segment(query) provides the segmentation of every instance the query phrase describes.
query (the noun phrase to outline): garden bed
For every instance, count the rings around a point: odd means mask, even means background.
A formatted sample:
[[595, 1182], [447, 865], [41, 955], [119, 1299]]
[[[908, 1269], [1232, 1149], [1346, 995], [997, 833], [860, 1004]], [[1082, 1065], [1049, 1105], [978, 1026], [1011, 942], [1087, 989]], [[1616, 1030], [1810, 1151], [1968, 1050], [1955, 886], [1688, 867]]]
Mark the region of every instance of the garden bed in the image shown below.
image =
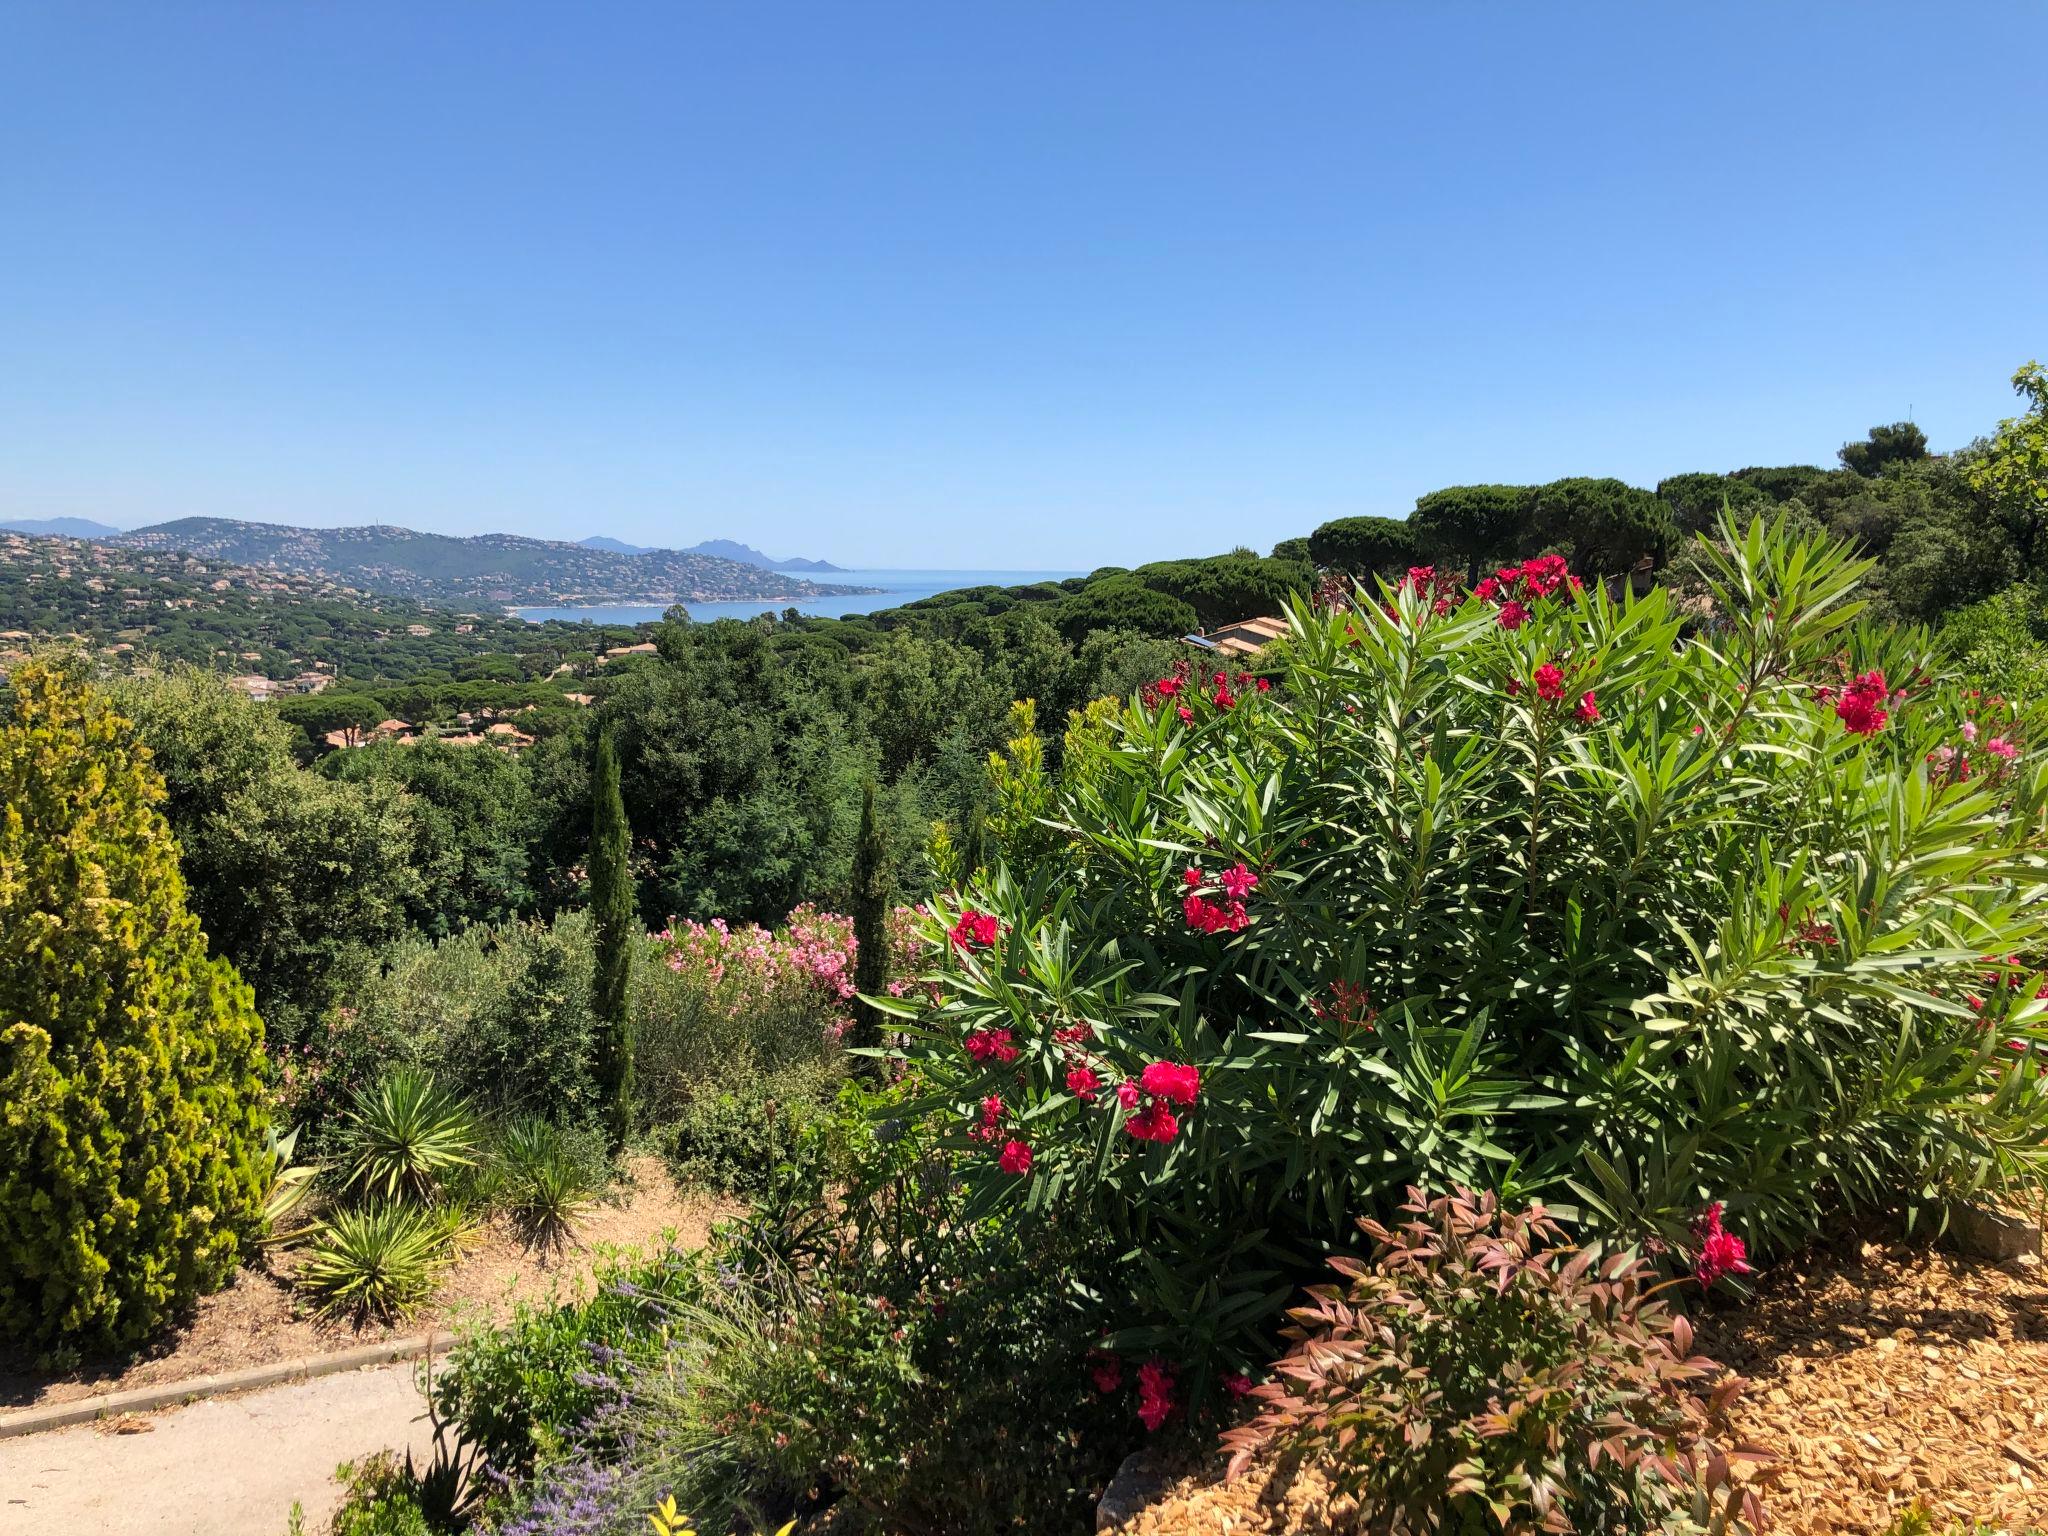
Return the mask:
[[570, 1247], [547, 1257], [524, 1244], [503, 1220], [493, 1220], [477, 1234], [427, 1307], [395, 1325], [356, 1325], [314, 1317], [288, 1281], [295, 1257], [288, 1250], [238, 1272], [230, 1286], [197, 1302], [190, 1320], [149, 1351], [115, 1363], [99, 1362], [60, 1376], [37, 1370], [23, 1357], [0, 1353], [0, 1409], [50, 1404], [323, 1353], [454, 1326], [471, 1318], [503, 1319], [516, 1301], [544, 1296], [554, 1287], [570, 1293], [584, 1283], [599, 1252], [614, 1248], [646, 1248], [672, 1230], [682, 1246], [700, 1246], [723, 1208], [707, 1197], [678, 1190], [657, 1157], [628, 1158], [629, 1183], [577, 1221]]
[[[1768, 1507], [1784, 1536], [1876, 1536], [1916, 1500], [1925, 1504], [1938, 1531], [1957, 1521], [1981, 1521], [1994, 1530], [2048, 1529], [2048, 1272], [2036, 1258], [1998, 1264], [1915, 1247], [1852, 1243], [1764, 1275], [1755, 1302], [1700, 1317], [1700, 1347], [1751, 1379], [1735, 1421], [1744, 1436], [1782, 1452]], [[1166, 1497], [1116, 1529], [1137, 1536], [1301, 1534], [1338, 1528], [1353, 1507], [1317, 1468], [1264, 1465], [1234, 1484], [1219, 1483], [1214, 1466], [1182, 1477]]]

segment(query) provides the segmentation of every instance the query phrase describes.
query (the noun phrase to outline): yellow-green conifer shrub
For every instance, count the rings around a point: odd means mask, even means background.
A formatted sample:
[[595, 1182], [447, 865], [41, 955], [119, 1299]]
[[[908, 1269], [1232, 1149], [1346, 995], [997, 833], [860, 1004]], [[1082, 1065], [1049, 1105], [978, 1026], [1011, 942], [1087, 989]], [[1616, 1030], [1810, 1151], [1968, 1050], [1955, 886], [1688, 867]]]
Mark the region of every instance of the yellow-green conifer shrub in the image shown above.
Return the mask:
[[187, 906], [176, 841], [156, 807], [164, 785], [105, 698], [67, 666], [33, 659], [14, 673], [12, 715], [0, 716], [0, 1337], [27, 1339], [62, 1357], [139, 1342], [195, 1297], [224, 1283], [261, 1221], [267, 1112], [262, 1071], [262, 1029], [250, 990], [226, 961], [208, 957], [206, 938]]

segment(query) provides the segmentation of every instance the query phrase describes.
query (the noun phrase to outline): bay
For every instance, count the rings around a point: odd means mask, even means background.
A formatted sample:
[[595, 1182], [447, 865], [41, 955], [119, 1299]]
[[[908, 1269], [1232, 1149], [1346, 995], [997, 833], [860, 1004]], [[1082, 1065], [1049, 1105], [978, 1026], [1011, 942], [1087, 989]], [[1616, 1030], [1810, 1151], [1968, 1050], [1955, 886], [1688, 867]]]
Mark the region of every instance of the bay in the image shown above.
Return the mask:
[[[785, 572], [821, 583], [881, 588], [880, 592], [779, 601], [764, 600], [684, 603], [692, 619], [701, 623], [720, 618], [748, 618], [763, 613], [780, 613], [792, 606], [805, 615], [837, 617], [880, 611], [940, 593], [976, 586], [1013, 586], [1063, 580], [1087, 573], [1072, 571], [850, 570], [831, 573]], [[666, 610], [662, 605], [602, 604], [585, 606], [512, 608], [512, 614], [535, 623], [553, 620], [615, 625], [636, 624], [659, 620]]]

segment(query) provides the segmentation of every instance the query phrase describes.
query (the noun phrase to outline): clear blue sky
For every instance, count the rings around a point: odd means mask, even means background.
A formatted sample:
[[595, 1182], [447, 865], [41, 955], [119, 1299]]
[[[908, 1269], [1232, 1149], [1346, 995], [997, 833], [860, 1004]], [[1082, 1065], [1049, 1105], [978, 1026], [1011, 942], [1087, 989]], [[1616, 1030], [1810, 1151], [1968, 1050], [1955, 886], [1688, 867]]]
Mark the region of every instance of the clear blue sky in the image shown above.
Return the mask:
[[1911, 411], [1943, 448], [2012, 413], [2008, 374], [2048, 348], [2048, 172], [2040, 155], [2048, 5], [1562, 3], [1053, 0], [584, 3], [0, 0], [0, 514], [144, 522], [190, 514], [681, 543], [716, 535], [847, 563], [1074, 568], [1277, 541], [1339, 514], [1400, 513], [1441, 484], [1826, 460], [1843, 439]]

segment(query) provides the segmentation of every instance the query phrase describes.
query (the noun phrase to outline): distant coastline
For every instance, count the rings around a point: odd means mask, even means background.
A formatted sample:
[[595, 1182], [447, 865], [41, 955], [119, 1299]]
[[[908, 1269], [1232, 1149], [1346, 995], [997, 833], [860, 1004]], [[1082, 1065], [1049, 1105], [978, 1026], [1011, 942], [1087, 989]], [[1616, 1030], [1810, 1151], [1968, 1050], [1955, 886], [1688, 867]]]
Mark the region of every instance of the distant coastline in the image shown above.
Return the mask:
[[[985, 586], [1013, 586], [1062, 581], [1087, 574], [1078, 571], [894, 570], [853, 570], [840, 573], [859, 585], [836, 581], [828, 591], [777, 599], [751, 597], [741, 600], [680, 600], [694, 621], [705, 622], [720, 618], [744, 618], [793, 608], [811, 617], [845, 617], [886, 610], [946, 592]], [[672, 604], [607, 602], [586, 604], [506, 605], [504, 612], [532, 623], [559, 622], [622, 625], [657, 622]]]

